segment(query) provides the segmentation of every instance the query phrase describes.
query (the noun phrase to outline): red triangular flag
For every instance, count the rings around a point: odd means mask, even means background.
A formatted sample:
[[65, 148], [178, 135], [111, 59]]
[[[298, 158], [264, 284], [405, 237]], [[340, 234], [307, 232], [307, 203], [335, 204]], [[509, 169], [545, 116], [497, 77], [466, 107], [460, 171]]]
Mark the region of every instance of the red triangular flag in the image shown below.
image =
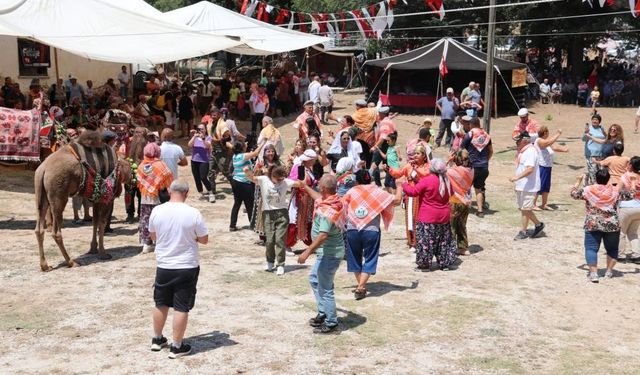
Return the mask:
[[301, 32], [307, 32], [307, 26], [308, 25], [304, 24], [304, 13], [298, 13], [297, 16], [298, 16], [298, 20], [300, 24], [299, 27]]
[[440, 75], [444, 78], [448, 73], [448, 68], [446, 64], [445, 56], [443, 55], [440, 62], [439, 67]]

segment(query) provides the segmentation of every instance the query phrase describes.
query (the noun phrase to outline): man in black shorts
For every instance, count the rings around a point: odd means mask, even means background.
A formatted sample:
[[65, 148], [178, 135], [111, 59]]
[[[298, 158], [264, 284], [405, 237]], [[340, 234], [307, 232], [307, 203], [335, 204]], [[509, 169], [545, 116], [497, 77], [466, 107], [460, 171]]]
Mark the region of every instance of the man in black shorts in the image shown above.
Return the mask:
[[480, 121], [478, 117], [463, 116], [462, 119], [463, 124], [468, 121], [471, 127], [470, 131], [465, 134], [461, 147], [468, 151], [470, 160], [474, 171], [473, 185], [476, 195], [477, 210], [476, 215], [481, 218], [484, 217], [485, 193], [485, 182], [489, 174], [489, 162], [493, 153], [492, 142], [490, 136], [480, 127]]
[[149, 221], [150, 238], [156, 242], [155, 250], [157, 265], [154, 287], [155, 308], [153, 312], [153, 323], [154, 335], [151, 346], [151, 351], [159, 351], [167, 345], [167, 340], [162, 334], [170, 306], [174, 308], [173, 325], [173, 341], [170, 349], [169, 358], [175, 359], [191, 353], [191, 346], [182, 342], [188, 321], [188, 312], [194, 307], [199, 270], [199, 262], [198, 243], [205, 245], [208, 241], [207, 229], [202, 216], [199, 211], [185, 203], [189, 189], [189, 184], [175, 179], [169, 188], [170, 194], [170, 201], [155, 207], [151, 214]]

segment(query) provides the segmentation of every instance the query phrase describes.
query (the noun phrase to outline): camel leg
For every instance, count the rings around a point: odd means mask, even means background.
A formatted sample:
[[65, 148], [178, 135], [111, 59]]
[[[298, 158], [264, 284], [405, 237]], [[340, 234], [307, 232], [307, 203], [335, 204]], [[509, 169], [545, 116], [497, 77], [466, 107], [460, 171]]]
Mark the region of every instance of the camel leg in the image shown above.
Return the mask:
[[44, 202], [42, 206], [38, 208], [38, 214], [36, 224], [35, 233], [37, 238], [41, 270], [45, 272], [51, 271], [53, 269], [48, 264], [45, 258], [43, 245], [44, 241], [45, 232], [47, 228], [46, 219], [47, 214], [48, 210], [48, 203]]
[[[97, 229], [98, 245], [99, 259], [106, 260], [113, 258], [111, 255], [106, 253], [104, 246], [104, 230], [106, 226], [107, 220], [107, 216], [109, 213], [109, 205], [103, 204], [94, 204], [94, 223], [96, 223], [94, 226], [94, 230]], [[95, 233], [94, 236], [95, 239]]]
[[96, 205], [94, 203], [94, 210], [92, 224], [92, 238], [90, 247], [89, 254], [97, 254], [98, 252], [98, 246], [97, 235], [98, 231], [99, 215], [95, 213], [100, 211], [98, 210], [100, 209], [96, 209]]
[[70, 258], [64, 245], [61, 229], [62, 229], [63, 217], [63, 213], [66, 203], [66, 198], [62, 201], [58, 200], [54, 200], [55, 198], [50, 196], [49, 200], [51, 204], [52, 226], [52, 235], [62, 254], [69, 268], [70, 267], [75, 267], [80, 265], [74, 261]]

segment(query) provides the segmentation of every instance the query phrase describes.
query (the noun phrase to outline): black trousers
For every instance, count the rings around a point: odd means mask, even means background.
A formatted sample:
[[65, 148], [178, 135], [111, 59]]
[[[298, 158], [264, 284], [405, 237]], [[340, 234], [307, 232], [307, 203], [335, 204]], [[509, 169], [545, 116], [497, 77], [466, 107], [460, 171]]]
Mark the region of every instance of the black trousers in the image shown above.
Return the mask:
[[258, 129], [262, 128], [261, 127], [262, 120], [264, 116], [264, 113], [254, 113], [251, 117], [251, 123], [252, 121], [251, 127], [251, 131], [255, 133], [257, 133]]
[[236, 228], [239, 210], [243, 203], [247, 212], [249, 222], [251, 222], [252, 215], [252, 211], [254, 203], [255, 185], [252, 183], [244, 183], [232, 179], [231, 182], [232, 190], [234, 198], [234, 202], [231, 213], [230, 228]]
[[136, 212], [135, 206], [136, 196], [137, 198], [137, 216], [141, 215], [140, 214], [140, 210], [141, 194], [137, 187], [132, 187], [125, 192], [128, 196], [126, 200], [126, 212], [128, 217], [133, 217]]
[[444, 136], [446, 131], [446, 145], [451, 145], [453, 140], [453, 133], [451, 130], [451, 125], [454, 120], [445, 119], [441, 119], [439, 126], [439, 130], [435, 140], [435, 144], [439, 147]]
[[208, 192], [212, 191], [212, 185], [208, 178], [209, 168], [209, 162], [191, 161], [191, 169], [196, 185], [197, 191], [202, 194], [203, 190], [203, 185]]

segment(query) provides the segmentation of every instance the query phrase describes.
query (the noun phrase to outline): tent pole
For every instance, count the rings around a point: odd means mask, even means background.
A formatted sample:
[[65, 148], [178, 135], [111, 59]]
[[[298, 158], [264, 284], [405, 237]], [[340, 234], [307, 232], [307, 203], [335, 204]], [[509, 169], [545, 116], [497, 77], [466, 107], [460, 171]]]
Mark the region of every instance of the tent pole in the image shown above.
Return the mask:
[[57, 48], [55, 47], [53, 48], [54, 54], [54, 61], [55, 73], [55, 77], [54, 81], [57, 85], [57, 80], [60, 78], [59, 71], [58, 61]]
[[309, 72], [310, 74], [309, 67], [309, 49], [307, 46], [305, 54], [306, 66], [306, 75], [310, 80], [313, 79], [309, 77]]
[[490, 134], [491, 111], [493, 107], [492, 98], [493, 100], [492, 92], [494, 77], [494, 52], [495, 30], [496, 6], [496, 0], [490, 0], [489, 18], [487, 36], [487, 55], [485, 81], [485, 108], [483, 116], [484, 129]]
[[348, 85], [347, 88], [350, 88], [353, 81], [354, 65], [354, 56], [351, 56], [350, 63], [350, 80]]
[[494, 118], [498, 119], [498, 109], [497, 102], [498, 104], [497, 97], [497, 84], [494, 76], [493, 87], [494, 95], [494, 99], [495, 107], [494, 105], [495, 110], [494, 114]]
[[389, 102], [390, 103], [389, 97], [390, 89], [390, 77], [391, 69], [388, 69], [387, 86], [386, 94]]

